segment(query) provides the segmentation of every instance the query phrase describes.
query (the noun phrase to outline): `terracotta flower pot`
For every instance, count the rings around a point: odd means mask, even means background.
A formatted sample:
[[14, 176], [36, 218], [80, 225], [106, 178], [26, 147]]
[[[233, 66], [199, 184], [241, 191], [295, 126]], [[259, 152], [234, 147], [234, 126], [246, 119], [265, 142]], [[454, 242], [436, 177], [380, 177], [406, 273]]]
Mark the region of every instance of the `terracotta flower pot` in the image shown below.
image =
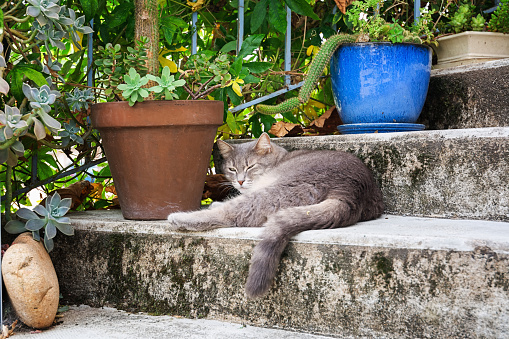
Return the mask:
[[146, 101], [130, 107], [127, 102], [98, 103], [92, 106], [92, 124], [100, 133], [115, 185], [124, 218], [128, 219], [149, 220], [166, 219], [167, 215], [176, 211], [194, 210], [199, 208], [206, 174], [217, 129], [223, 122], [223, 101]]

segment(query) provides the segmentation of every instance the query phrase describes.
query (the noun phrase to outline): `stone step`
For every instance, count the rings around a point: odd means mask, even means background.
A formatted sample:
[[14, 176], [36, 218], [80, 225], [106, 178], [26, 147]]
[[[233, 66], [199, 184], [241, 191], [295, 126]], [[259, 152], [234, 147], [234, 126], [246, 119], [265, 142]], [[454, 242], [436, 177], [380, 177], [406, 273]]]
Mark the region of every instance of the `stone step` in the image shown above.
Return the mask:
[[426, 125], [427, 129], [456, 129], [509, 126], [509, 59], [493, 61], [432, 71], [427, 99], [418, 122]]
[[[286, 138], [272, 139], [278, 144], [290, 150], [301, 149], [331, 149], [352, 152], [362, 159], [372, 170], [383, 192], [387, 213], [405, 215], [452, 218], [460, 218], [509, 221], [509, 127], [448, 130], [413, 132]], [[248, 141], [233, 139], [232, 143]], [[220, 160], [216, 157], [216, 168]]]
[[247, 300], [243, 291], [252, 251], [261, 228], [228, 228], [200, 233], [180, 233], [166, 230], [164, 221], [130, 221], [122, 219], [120, 211], [90, 211], [70, 214], [76, 233], [73, 237], [58, 236], [52, 256], [65, 302], [95, 306], [112, 306], [119, 309], [215, 320], [349, 338], [441, 338], [466, 337], [501, 338], [509, 334], [509, 223], [473, 220], [455, 220], [385, 215], [379, 219], [340, 229], [303, 232], [293, 239], [284, 253], [274, 285], [265, 298], [253, 301]]

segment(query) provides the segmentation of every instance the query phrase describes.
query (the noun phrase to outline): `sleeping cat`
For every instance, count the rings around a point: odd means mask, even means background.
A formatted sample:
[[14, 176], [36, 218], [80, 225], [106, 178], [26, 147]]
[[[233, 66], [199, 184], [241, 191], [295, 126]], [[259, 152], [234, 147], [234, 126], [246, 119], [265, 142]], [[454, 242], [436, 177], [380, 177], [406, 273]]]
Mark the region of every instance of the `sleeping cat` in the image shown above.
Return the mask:
[[178, 212], [168, 216], [172, 229], [181, 230], [200, 231], [223, 227], [264, 227], [259, 244], [255, 247], [246, 286], [246, 295], [251, 298], [263, 296], [268, 290], [276, 273], [280, 257], [291, 237], [306, 230], [326, 229], [348, 226], [360, 221], [378, 218], [384, 210], [382, 195], [369, 170], [360, 160], [351, 154], [339, 151], [298, 151], [288, 152], [283, 148], [272, 143], [268, 135], [264, 133], [257, 141], [234, 145], [218, 140], [218, 147], [224, 159], [223, 166], [224, 173], [234, 187], [243, 194], [223, 203], [213, 203], [209, 209], [192, 212]]

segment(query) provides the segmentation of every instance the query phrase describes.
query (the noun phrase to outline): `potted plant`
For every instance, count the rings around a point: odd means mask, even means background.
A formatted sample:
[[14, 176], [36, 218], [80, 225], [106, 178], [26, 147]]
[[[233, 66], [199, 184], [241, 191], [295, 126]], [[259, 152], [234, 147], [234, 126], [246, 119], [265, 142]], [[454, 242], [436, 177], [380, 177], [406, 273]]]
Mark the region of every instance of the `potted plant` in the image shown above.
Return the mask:
[[438, 61], [435, 68], [445, 68], [492, 60], [500, 59], [509, 57], [509, 13], [509, 0], [502, 0], [494, 12], [490, 15], [482, 11], [477, 7], [469, 3], [462, 4], [453, 11], [451, 11], [448, 22], [444, 22], [439, 28], [445, 34], [437, 39], [438, 45], [435, 49]]
[[256, 110], [265, 114], [275, 114], [292, 110], [308, 100], [323, 69], [330, 62], [330, 73], [332, 81], [332, 89], [337, 109], [344, 125], [337, 126], [341, 133], [385, 132], [420, 130], [425, 126], [415, 123], [421, 111], [425, 100], [429, 82], [431, 66], [431, 48], [423, 44], [433, 42], [434, 38], [430, 27], [431, 13], [423, 10], [418, 24], [412, 25], [400, 24], [396, 19], [390, 24], [380, 15], [385, 4], [377, 0], [369, 0], [365, 2], [355, 1], [345, 13], [351, 28], [351, 34], [339, 34], [328, 38], [310, 65], [307, 77], [297, 97], [292, 98], [276, 106], [258, 105]]
[[[108, 102], [92, 105], [92, 125], [100, 131], [124, 218], [129, 219], [165, 219], [171, 212], [191, 210], [199, 208], [208, 166], [217, 129], [222, 124], [225, 113], [223, 100], [198, 100], [210, 98], [217, 92], [223, 93], [226, 101], [227, 87], [240, 95], [240, 84], [249, 81], [249, 70], [242, 65], [244, 56], [252, 50], [247, 39], [240, 54], [236, 56], [207, 51], [190, 56], [186, 63], [182, 62], [178, 73], [172, 72], [166, 65], [160, 74], [158, 70], [160, 46], [151, 47], [151, 40], [157, 40], [152, 32], [146, 32], [138, 38], [136, 47], [122, 51], [120, 45], [108, 45], [100, 51], [96, 64], [103, 76], [99, 80], [103, 85]], [[155, 22], [151, 27], [159, 27]]]

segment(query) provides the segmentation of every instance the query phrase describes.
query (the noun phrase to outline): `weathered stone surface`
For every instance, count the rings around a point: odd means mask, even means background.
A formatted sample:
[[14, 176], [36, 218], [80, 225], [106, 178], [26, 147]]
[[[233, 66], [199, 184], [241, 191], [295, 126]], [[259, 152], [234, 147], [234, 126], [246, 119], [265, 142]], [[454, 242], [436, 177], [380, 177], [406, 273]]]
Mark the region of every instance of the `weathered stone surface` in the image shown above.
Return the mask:
[[229, 228], [200, 233], [178, 233], [165, 230], [165, 222], [124, 221], [116, 210], [71, 214], [71, 219], [76, 228], [75, 237], [59, 238], [52, 256], [61, 280], [62, 295], [67, 302], [97, 306], [108, 305], [127, 310], [224, 320], [260, 326], [281, 328], [346, 337], [435, 338], [469, 337], [500, 338], [509, 333], [509, 223], [499, 222], [414, 218], [387, 215], [380, 219], [341, 229], [304, 232], [293, 239], [284, 254], [274, 287], [265, 299], [250, 302], [245, 298], [244, 289], [250, 257], [260, 229]]
[[509, 126], [509, 59], [493, 61], [472, 65], [432, 71], [427, 98], [422, 112], [418, 122], [425, 124], [428, 129], [454, 129]]
[[23, 323], [31, 327], [38, 328], [45, 328], [50, 326], [53, 322], [58, 309], [59, 299], [59, 288], [57, 276], [51, 260], [42, 243], [33, 240], [31, 233], [27, 233], [19, 235], [5, 253], [2, 262], [2, 274], [7, 292], [12, 303], [13, 307]]
[[[372, 170], [383, 192], [387, 213], [394, 214], [453, 218], [451, 217], [509, 221], [509, 127], [396, 133], [288, 138], [275, 139], [276, 143], [290, 150], [301, 149], [331, 149], [352, 152], [364, 161]], [[246, 140], [235, 140], [234, 142], [245, 142]]]

